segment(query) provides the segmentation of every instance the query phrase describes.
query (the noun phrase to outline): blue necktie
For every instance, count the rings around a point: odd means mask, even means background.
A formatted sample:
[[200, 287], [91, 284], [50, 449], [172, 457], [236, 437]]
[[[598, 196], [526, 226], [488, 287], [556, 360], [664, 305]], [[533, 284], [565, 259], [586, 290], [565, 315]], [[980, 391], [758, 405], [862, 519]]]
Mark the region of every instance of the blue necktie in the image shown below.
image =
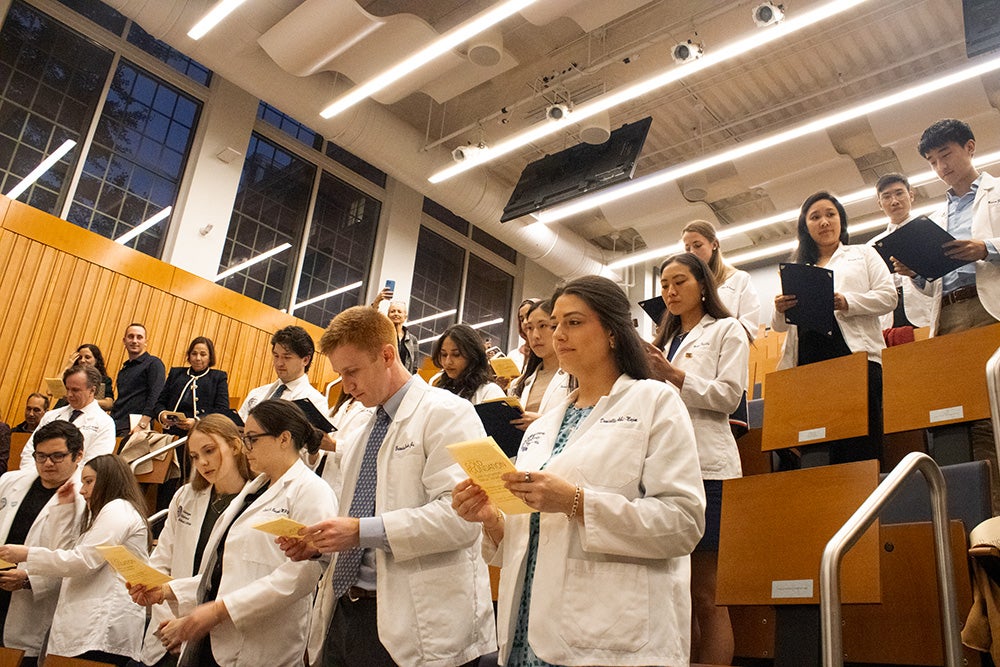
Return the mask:
[[[379, 405], [376, 414], [376, 419], [366, 445], [349, 513], [350, 518], [373, 517], [374, 511], [377, 474], [376, 470], [377, 454], [386, 435], [391, 419], [385, 410]], [[357, 582], [363, 551], [361, 546], [339, 553], [333, 576], [333, 589], [335, 598], [340, 598]]]
[[83, 414], [83, 411], [74, 409], [74, 411], [73, 409], [69, 418], [69, 422], [73, 422]]
[[281, 383], [276, 389], [270, 398], [273, 399], [280, 399], [283, 394], [287, 388], [287, 384]]

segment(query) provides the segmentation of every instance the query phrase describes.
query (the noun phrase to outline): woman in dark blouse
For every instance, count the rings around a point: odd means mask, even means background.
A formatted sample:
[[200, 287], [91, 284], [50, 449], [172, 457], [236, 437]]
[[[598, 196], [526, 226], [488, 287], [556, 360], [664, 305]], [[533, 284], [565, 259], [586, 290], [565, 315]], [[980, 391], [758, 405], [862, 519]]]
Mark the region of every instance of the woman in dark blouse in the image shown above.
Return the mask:
[[[226, 372], [213, 368], [216, 361], [214, 344], [208, 337], [197, 337], [190, 343], [186, 355], [189, 366], [171, 368], [153, 411], [164, 428], [164, 432], [179, 436], [187, 435], [198, 419], [208, 414], [229, 414], [228, 378]], [[172, 412], [184, 413], [185, 418], [172, 419], [167, 413]]]

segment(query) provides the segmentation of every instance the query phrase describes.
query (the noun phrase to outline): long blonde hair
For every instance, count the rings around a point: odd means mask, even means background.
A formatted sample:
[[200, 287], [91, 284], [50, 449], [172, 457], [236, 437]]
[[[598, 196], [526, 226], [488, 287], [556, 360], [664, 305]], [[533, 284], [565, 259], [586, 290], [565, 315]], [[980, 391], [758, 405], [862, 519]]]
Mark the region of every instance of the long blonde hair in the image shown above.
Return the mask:
[[701, 235], [713, 244], [712, 255], [707, 263], [717, 286], [723, 284], [727, 278], [731, 276], [735, 268], [724, 262], [720, 245], [715, 228], [710, 222], [703, 220], [695, 220], [688, 223], [682, 230], [682, 235], [691, 232]]

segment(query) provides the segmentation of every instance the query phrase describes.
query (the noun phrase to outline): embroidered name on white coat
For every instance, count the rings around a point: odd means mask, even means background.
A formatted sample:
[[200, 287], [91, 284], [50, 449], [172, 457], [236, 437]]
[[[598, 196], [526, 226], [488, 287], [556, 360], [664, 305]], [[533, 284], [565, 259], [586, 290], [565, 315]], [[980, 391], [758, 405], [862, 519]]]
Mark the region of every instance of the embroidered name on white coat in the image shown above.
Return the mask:
[[526, 451], [529, 447], [536, 443], [541, 441], [544, 437], [544, 432], [535, 432], [530, 435], [524, 438], [519, 449], [519, 453]]
[[416, 447], [416, 443], [412, 441], [405, 444], [395, 445], [394, 448], [394, 452], [401, 452], [406, 451], [415, 447]]
[[262, 508], [261, 512], [266, 513], [271, 513], [287, 516], [291, 515], [287, 507], [280, 507], [268, 506], [263, 508]]
[[599, 419], [599, 423], [604, 424], [627, 423], [638, 423], [639, 419], [630, 415], [621, 415], [616, 417], [603, 417]]

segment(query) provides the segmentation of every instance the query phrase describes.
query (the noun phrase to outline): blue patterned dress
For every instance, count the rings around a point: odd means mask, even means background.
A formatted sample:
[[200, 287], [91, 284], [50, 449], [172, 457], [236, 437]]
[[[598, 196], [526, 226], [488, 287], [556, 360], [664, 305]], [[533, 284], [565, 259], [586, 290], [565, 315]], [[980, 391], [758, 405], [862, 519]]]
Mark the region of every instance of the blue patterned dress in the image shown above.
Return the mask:
[[[526, 554], [525, 577], [512, 646], [511, 653], [506, 664], [511, 667], [554, 667], [536, 656], [527, 641], [531, 592], [536, 563], [539, 532], [539, 512], [531, 514], [528, 548]], [[571, 405], [567, 408], [549, 460], [560, 453], [568, 440], [580, 424], [591, 412], [594, 407], [578, 408]], [[547, 462], [540, 467], [546, 468]]]

